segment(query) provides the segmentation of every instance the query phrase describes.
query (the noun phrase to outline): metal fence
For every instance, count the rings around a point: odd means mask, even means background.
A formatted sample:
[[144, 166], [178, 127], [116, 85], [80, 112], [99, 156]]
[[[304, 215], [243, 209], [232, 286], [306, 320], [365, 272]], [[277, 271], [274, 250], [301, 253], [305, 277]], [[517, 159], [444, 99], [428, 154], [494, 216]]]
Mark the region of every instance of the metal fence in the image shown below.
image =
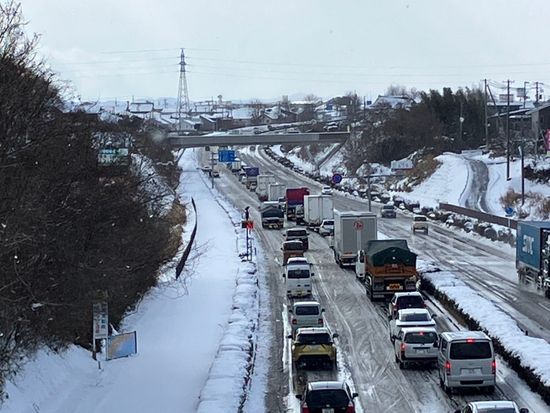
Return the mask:
[[474, 210], [459, 206], [451, 204], [443, 203], [439, 203], [439, 209], [457, 213], [486, 222], [504, 226], [514, 229], [518, 228], [517, 227], [517, 220], [505, 217], [490, 214], [480, 211]]
[[195, 224], [193, 229], [188, 243], [183, 253], [181, 258], [176, 267], [176, 279], [179, 278], [188, 257], [190, 253], [195, 237], [197, 229], [197, 221], [196, 206], [193, 197], [191, 200], [193, 208], [195, 212]]

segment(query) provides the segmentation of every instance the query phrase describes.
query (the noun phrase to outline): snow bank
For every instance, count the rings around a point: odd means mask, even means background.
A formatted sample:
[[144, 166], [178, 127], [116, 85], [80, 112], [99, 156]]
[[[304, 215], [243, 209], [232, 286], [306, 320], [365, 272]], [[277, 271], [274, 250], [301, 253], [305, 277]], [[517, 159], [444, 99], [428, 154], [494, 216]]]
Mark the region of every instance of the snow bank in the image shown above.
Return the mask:
[[550, 386], [550, 344], [543, 339], [527, 336], [517, 325], [515, 320], [498, 308], [495, 304], [467, 285], [454, 274], [446, 271], [438, 271], [434, 264], [419, 262], [419, 270], [423, 278], [428, 280], [436, 289], [444, 294], [453, 301], [457, 308], [474, 320], [493, 338], [498, 340], [503, 347], [512, 355], [520, 359], [522, 366], [534, 372], [545, 386]]

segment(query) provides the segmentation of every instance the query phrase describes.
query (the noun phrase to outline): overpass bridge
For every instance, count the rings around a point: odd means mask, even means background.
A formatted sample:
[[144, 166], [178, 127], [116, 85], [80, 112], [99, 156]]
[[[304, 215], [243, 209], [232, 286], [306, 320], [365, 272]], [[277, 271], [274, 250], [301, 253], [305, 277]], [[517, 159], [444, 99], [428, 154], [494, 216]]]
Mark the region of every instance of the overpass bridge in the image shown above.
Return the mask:
[[321, 133], [296, 133], [274, 134], [262, 133], [264, 134], [231, 134], [188, 136], [171, 133], [167, 136], [173, 148], [186, 148], [210, 146], [236, 146], [284, 144], [316, 144], [343, 143], [350, 137], [350, 132], [323, 132]]

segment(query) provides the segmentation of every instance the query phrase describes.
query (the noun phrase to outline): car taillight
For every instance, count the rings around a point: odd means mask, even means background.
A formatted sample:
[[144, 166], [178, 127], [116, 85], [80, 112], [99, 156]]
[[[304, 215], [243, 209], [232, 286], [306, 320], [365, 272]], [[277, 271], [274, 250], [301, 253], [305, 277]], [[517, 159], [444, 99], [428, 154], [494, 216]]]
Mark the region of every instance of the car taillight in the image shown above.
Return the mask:
[[323, 325], [323, 319], [321, 318], [318, 319], [318, 324], [321, 325]]
[[291, 323], [294, 325], [298, 324], [297, 323], [297, 319], [292, 319]]
[[301, 412], [302, 413], [310, 413], [310, 410], [308, 406], [304, 402], [304, 405], [302, 405]]
[[353, 403], [350, 401], [347, 407], [346, 412], [347, 413], [355, 413], [355, 409]]
[[451, 364], [448, 360], [445, 364], [445, 368], [447, 373], [450, 374], [451, 372]]
[[493, 360], [492, 363], [492, 374], [496, 374], [496, 360]]
[[403, 352], [404, 352], [406, 347], [405, 343], [401, 343], [400, 348], [402, 353]]

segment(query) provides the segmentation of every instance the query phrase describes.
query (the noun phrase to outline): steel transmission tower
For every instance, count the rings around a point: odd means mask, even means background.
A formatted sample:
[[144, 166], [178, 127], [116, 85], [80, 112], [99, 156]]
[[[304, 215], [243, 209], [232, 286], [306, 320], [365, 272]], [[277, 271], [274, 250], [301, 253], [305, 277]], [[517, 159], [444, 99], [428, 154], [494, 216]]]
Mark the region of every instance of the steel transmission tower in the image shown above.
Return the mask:
[[181, 123], [182, 119], [190, 110], [186, 73], [185, 66], [186, 66], [184, 53], [184, 49], [182, 47], [180, 58], [180, 72], [178, 92], [177, 105], [177, 113], [178, 125], [181, 131]]

